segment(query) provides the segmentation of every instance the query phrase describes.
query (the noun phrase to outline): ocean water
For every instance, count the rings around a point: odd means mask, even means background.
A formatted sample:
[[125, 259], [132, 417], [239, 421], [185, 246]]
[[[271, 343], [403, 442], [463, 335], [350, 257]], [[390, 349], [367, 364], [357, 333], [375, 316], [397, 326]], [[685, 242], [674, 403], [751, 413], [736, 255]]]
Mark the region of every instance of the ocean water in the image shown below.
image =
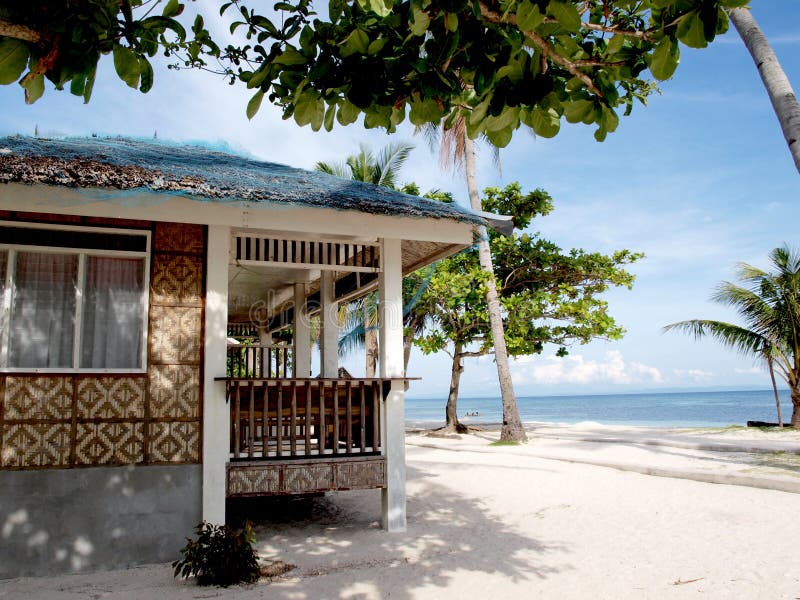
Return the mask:
[[[611, 425], [629, 425], [675, 427], [695, 427], [745, 425], [748, 420], [778, 422], [773, 392], [769, 390], [749, 391], [690, 392], [559, 396], [524, 396], [517, 399], [522, 422], [536, 421], [570, 423], [590, 421]], [[500, 397], [465, 397], [458, 400], [458, 416], [463, 422], [473, 424], [497, 423], [503, 421]], [[406, 421], [410, 426], [443, 423], [446, 397], [434, 399], [406, 399]], [[782, 389], [780, 393], [784, 423], [790, 419], [792, 407], [788, 391]], [[467, 413], [478, 413], [478, 416], [466, 416]]]

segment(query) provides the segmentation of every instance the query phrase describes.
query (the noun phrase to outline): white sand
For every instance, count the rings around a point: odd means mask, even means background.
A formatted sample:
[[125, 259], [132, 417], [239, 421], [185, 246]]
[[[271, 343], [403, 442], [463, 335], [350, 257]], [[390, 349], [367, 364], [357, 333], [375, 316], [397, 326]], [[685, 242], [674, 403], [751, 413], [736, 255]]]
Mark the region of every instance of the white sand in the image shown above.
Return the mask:
[[[650, 429], [612, 428], [587, 425], [566, 427], [537, 425], [533, 441], [521, 446], [488, 446], [492, 432], [449, 440], [410, 434], [408, 450], [408, 533], [392, 535], [379, 530], [380, 491], [338, 493], [302, 506], [311, 511], [285, 523], [263, 523], [257, 531], [262, 556], [292, 562], [299, 567], [279, 580], [221, 590], [173, 580], [168, 564], [103, 573], [0, 582], [0, 598], [72, 599], [77, 598], [162, 600], [166, 598], [272, 598], [290, 600], [341, 599], [405, 599], [650, 598], [800, 598], [800, 560], [797, 556], [799, 494], [739, 485], [718, 485], [679, 478], [682, 471], [718, 471], [723, 474], [788, 483], [799, 479], [800, 436], [780, 434], [784, 455], [772, 449], [773, 439], [753, 440], [758, 436], [685, 433]], [[726, 452], [704, 449], [710, 439], [747, 445], [762, 440], [770, 453]], [[623, 470], [628, 467], [671, 468], [671, 476], [655, 477]], [[612, 468], [580, 463], [591, 460], [618, 463]], [[758, 463], [757, 457], [782, 457], [767, 466]], [[617, 441], [596, 441], [604, 435]]]

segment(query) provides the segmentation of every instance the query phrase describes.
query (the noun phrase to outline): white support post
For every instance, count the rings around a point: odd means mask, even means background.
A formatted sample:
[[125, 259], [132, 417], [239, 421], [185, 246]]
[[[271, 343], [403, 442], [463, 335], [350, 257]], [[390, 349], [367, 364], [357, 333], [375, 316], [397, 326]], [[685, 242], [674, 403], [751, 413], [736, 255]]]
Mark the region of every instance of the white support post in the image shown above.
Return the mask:
[[[406, 503], [405, 426], [404, 403], [405, 389], [402, 381], [391, 382], [390, 390], [382, 406], [381, 417], [382, 447], [387, 463], [387, 487], [382, 490], [382, 519], [384, 529], [393, 532], [406, 531]], [[401, 240], [383, 238], [380, 254], [382, 269], [379, 278], [380, 320], [380, 371], [382, 378], [404, 377], [403, 318]]]
[[306, 297], [306, 283], [295, 283], [294, 288], [294, 355], [293, 359], [294, 371], [294, 377], [304, 378], [310, 377], [311, 361], [310, 321], [307, 308]]
[[202, 519], [213, 524], [225, 524], [226, 478], [226, 467], [230, 444], [230, 426], [229, 407], [226, 402], [224, 382], [215, 382], [214, 377], [225, 376], [226, 366], [228, 303], [228, 272], [230, 237], [230, 228], [225, 226], [210, 226], [208, 233], [207, 262], [207, 282], [205, 316], [205, 337], [203, 397], [203, 454]]
[[334, 271], [322, 271], [321, 276], [321, 288], [320, 292], [321, 306], [321, 331], [320, 335], [321, 343], [321, 373], [323, 378], [338, 378], [338, 304], [335, 300], [335, 282]]

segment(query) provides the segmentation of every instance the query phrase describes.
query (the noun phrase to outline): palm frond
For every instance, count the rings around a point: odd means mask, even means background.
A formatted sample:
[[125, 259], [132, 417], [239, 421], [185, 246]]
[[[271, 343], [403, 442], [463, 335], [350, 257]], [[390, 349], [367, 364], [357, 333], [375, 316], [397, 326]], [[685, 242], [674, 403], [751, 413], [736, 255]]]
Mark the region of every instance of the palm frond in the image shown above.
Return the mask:
[[414, 147], [413, 144], [400, 142], [391, 144], [383, 148], [374, 162], [374, 166], [375, 174], [372, 182], [387, 187], [394, 187], [398, 174]]
[[320, 161], [315, 164], [314, 169], [316, 171], [325, 173], [346, 179], [352, 179], [351, 170], [348, 164], [340, 162], [338, 163], [333, 163]]
[[769, 340], [755, 332], [740, 326], [720, 321], [693, 319], [669, 324], [662, 329], [666, 332], [676, 330], [686, 333], [698, 339], [708, 336], [714, 338], [725, 346], [746, 355], [763, 354], [770, 346]]

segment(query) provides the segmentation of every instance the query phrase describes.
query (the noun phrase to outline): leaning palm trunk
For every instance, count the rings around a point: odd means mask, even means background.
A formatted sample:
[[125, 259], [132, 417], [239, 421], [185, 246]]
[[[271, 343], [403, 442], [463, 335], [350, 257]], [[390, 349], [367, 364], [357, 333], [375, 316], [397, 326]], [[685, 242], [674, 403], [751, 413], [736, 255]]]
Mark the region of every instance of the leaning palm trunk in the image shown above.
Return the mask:
[[[501, 391], [503, 410], [503, 422], [501, 432], [501, 440], [518, 441], [525, 441], [527, 438], [520, 419], [511, 377], [499, 299], [497, 291], [491, 254], [486, 227], [480, 225], [477, 229], [478, 236], [479, 258], [482, 270], [488, 274], [486, 295], [499, 382]], [[482, 208], [475, 178], [476, 172], [474, 142], [465, 134], [465, 167], [468, 190], [472, 208], [479, 212]]]
[[769, 96], [797, 169], [800, 173], [800, 106], [790, 83], [776, 56], [749, 9], [735, 8], [728, 11], [729, 15], [753, 59]]
[[773, 360], [771, 356], [768, 356], [767, 359], [768, 367], [772, 385], [776, 404], [777, 412], [778, 423], [779, 427], [783, 427], [782, 413], [779, 394], [774, 373]]
[[800, 381], [790, 388], [790, 393], [793, 406], [793, 410], [791, 424], [794, 428], [800, 429]]

